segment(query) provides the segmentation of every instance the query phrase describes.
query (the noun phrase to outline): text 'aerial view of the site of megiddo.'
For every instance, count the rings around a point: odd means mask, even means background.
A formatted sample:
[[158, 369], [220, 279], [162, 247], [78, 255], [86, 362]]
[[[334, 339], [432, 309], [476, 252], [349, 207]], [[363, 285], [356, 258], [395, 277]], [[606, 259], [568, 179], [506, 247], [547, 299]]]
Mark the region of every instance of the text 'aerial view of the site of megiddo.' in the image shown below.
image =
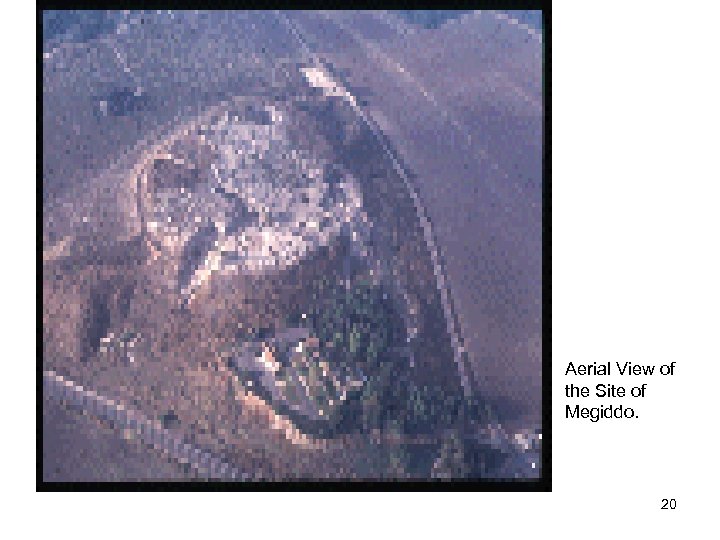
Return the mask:
[[530, 480], [542, 477], [542, 270], [543, 32], [540, 12], [374, 11], [43, 11], [42, 16], [42, 258], [41, 459], [42, 482], [143, 482], [166, 481], [276, 482]]

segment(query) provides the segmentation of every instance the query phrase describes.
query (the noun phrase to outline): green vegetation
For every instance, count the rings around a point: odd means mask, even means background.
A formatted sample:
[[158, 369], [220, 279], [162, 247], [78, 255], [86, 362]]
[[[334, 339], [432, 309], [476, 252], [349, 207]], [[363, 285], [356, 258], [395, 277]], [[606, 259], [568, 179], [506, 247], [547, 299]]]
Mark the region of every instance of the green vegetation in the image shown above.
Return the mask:
[[460, 433], [455, 429], [447, 432], [444, 436], [437, 457], [434, 462], [431, 472], [432, 477], [438, 479], [464, 478], [470, 473], [470, 468], [467, 461], [466, 450]]
[[[319, 341], [318, 357], [326, 361], [334, 373], [350, 373], [354, 379], [363, 378], [364, 382], [361, 389], [352, 395], [358, 399], [354, 409], [343, 416], [353, 418], [355, 424], [366, 432], [393, 429], [408, 433], [429, 433], [437, 429], [455, 425], [460, 417], [476, 413], [470, 411], [471, 404], [465, 403], [463, 395], [447, 393], [447, 389], [439, 385], [415, 383], [410, 374], [408, 359], [401, 353], [405, 334], [404, 323], [386, 290], [365, 278], [348, 285], [322, 280], [314, 284], [314, 296], [318, 300], [303, 313], [293, 314], [290, 324], [306, 326]], [[327, 397], [318, 383], [319, 397]]]
[[380, 286], [374, 284], [367, 280], [361, 280], [351, 285], [321, 283], [319, 289], [320, 301], [309, 307], [305, 314], [294, 314], [292, 322], [306, 326], [320, 340], [320, 353], [335, 367], [357, 369], [368, 375], [372, 375], [380, 369], [381, 360], [389, 360], [388, 352], [394, 346], [401, 342], [404, 332], [403, 324], [390, 299]]
[[447, 426], [454, 425], [459, 415], [460, 410], [463, 404], [463, 396], [456, 394], [448, 395], [447, 390], [439, 386], [429, 385], [419, 385], [411, 381], [408, 385], [405, 398], [406, 402], [406, 407], [404, 411], [404, 423], [406, 431], [413, 432], [420, 432], [432, 430], [439, 426]]
[[296, 313], [291, 317], [290, 324], [306, 326], [319, 341], [318, 357], [326, 361], [334, 373], [346, 375], [353, 379], [363, 382], [362, 387], [353, 392], [347, 402], [353, 402], [348, 413], [343, 416], [365, 430], [382, 429], [387, 419], [387, 403], [395, 390], [394, 385], [400, 372], [407, 367], [397, 352], [398, 346], [404, 342], [405, 331], [402, 319], [396, 310], [392, 300], [382, 286], [373, 283], [367, 279], [362, 279], [347, 284], [322, 280], [314, 285], [316, 302], [303, 313]]
[[[317, 340], [309, 343], [302, 356], [296, 356], [303, 365], [298, 371], [314, 393], [311, 397], [324, 414], [325, 424], [317, 428], [321, 436], [331, 437], [341, 433], [361, 431], [367, 434], [381, 432], [388, 440], [384, 455], [388, 474], [393, 478], [427, 474], [431, 467], [436, 478], [467, 477], [471, 468], [469, 451], [463, 433], [477, 423], [492, 421], [491, 413], [480, 399], [468, 400], [460, 393], [453, 393], [439, 383], [419, 382], [412, 370], [405, 352], [405, 333], [404, 322], [387, 290], [367, 279], [360, 279], [348, 284], [322, 278], [311, 284], [313, 302], [290, 318], [288, 326], [305, 326]], [[340, 403], [337, 398], [339, 385], [346, 389], [348, 378], [358, 382]], [[432, 440], [441, 435], [439, 442], [418, 444], [404, 439], [422, 438], [428, 436]]]

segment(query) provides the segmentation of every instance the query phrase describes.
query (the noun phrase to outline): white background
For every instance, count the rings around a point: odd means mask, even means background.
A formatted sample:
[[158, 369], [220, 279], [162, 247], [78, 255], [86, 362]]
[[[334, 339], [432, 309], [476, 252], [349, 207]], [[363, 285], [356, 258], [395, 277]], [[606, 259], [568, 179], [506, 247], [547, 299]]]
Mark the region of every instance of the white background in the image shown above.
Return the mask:
[[[35, 493], [35, 258], [35, 15], [31, 8], [2, 10], [3, 99], [2, 258], [2, 440], [3, 536], [66, 538], [189, 537], [206, 539], [222, 535], [233, 537], [393, 537], [478, 538], [489, 536], [560, 538], [706, 538], [718, 535], [710, 519], [718, 504], [717, 415], [720, 312], [719, 126], [720, 11], [713, 2], [561, 2], [553, 2], [552, 38], [553, 238], [553, 493], [169, 493]], [[650, 397], [635, 404], [639, 420], [590, 422], [564, 419], [564, 370], [568, 362], [587, 363], [609, 361], [662, 364], [677, 361], [676, 376], [647, 378]], [[661, 498], [676, 498], [677, 510], [660, 510]], [[631, 385], [635, 378], [602, 381]]]

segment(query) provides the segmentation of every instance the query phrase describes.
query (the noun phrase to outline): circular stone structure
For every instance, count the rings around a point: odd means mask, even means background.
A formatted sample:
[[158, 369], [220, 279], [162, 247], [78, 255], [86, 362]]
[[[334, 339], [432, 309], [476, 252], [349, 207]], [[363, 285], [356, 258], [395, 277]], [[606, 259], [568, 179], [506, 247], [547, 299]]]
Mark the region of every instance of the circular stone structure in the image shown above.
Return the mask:
[[[139, 176], [139, 194], [143, 228], [157, 265], [156, 274], [157, 285], [178, 299], [179, 303], [201, 310], [219, 311], [234, 304], [253, 305], [253, 299], [272, 304], [267, 278], [275, 279], [276, 290], [282, 272], [307, 263], [322, 248], [330, 248], [341, 233], [346, 233], [361, 254], [369, 222], [362, 208], [362, 196], [352, 177], [329, 159], [313, 149], [321, 139], [315, 134], [303, 132], [303, 126], [293, 116], [296, 111], [293, 104], [237, 100], [215, 108], [195, 121], [180, 126], [146, 155]], [[207, 301], [217, 295], [222, 304]]]

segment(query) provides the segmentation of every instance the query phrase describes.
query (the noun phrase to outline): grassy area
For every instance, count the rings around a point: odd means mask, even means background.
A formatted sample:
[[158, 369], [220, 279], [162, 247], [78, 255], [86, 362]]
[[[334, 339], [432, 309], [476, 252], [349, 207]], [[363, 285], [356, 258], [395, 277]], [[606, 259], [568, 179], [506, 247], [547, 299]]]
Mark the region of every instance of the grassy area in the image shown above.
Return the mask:
[[387, 293], [379, 286], [373, 284], [368, 280], [360, 280], [347, 287], [341, 283], [321, 283], [318, 291], [319, 301], [308, 307], [306, 313], [296, 313], [290, 318], [293, 324], [305, 326], [319, 339], [322, 353], [326, 358], [338, 367], [354, 369], [358, 368], [370, 376], [380, 368], [381, 360], [389, 360], [388, 351], [403, 342], [405, 333], [403, 323]]

